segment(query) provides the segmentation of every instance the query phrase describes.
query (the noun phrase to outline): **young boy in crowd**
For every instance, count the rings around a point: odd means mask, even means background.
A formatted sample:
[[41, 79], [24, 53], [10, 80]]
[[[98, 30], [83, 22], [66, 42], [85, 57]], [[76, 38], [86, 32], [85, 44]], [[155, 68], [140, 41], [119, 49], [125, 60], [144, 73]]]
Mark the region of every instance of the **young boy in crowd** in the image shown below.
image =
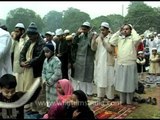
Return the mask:
[[43, 64], [42, 77], [43, 82], [46, 86], [46, 99], [47, 107], [50, 108], [51, 104], [55, 102], [57, 98], [56, 89], [55, 83], [60, 79], [62, 78], [61, 63], [61, 62], [58, 57], [57, 58], [54, 54], [55, 52], [54, 45], [50, 42], [46, 44], [44, 48], [44, 51], [46, 58]]
[[150, 80], [151, 82], [155, 82], [157, 78], [158, 75], [160, 75], [160, 57], [158, 53], [157, 55], [157, 48], [152, 48], [152, 53], [150, 57], [150, 64], [149, 73], [151, 76]]
[[139, 51], [138, 54], [136, 62], [137, 64], [137, 70], [139, 74], [139, 80], [143, 80], [142, 79], [144, 80], [144, 72], [146, 72], [145, 67], [146, 59], [145, 59], [143, 51]]
[[[0, 79], [0, 101], [2, 102], [9, 103], [14, 102], [20, 99], [25, 93], [23, 92], [16, 92], [15, 90], [17, 85], [16, 78], [16, 77], [10, 74], [7, 74], [3, 75]], [[24, 105], [34, 101], [38, 96], [40, 92], [41, 88], [42, 87], [38, 87], [38, 88], [33, 95], [29, 100], [28, 102], [21, 106], [17, 108], [0, 108], [0, 119], [24, 119]]]

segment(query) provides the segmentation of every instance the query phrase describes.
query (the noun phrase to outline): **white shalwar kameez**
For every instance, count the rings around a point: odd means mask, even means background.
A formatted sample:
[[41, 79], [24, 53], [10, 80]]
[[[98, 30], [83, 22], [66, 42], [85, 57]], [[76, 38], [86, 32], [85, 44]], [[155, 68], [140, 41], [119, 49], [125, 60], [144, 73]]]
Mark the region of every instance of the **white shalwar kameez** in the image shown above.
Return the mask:
[[[98, 97], [104, 97], [104, 95], [106, 95], [108, 99], [113, 99], [114, 97], [114, 91], [113, 87], [114, 83], [114, 66], [110, 66], [107, 64], [107, 60], [108, 56], [106, 48], [105, 48], [101, 39], [98, 39], [96, 52], [95, 56], [95, 60], [94, 81], [97, 86], [97, 89]], [[109, 40], [105, 38], [104, 40]]]

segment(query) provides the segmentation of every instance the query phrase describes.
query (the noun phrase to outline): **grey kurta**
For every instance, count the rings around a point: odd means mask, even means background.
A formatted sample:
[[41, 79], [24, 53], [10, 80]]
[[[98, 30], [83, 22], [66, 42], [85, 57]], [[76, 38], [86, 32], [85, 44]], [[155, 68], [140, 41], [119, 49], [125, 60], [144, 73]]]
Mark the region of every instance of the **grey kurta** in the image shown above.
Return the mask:
[[95, 52], [91, 50], [91, 39], [92, 33], [88, 33], [88, 36], [83, 35], [79, 36], [75, 36], [73, 43], [73, 44], [77, 44], [78, 46], [77, 53], [76, 53], [75, 70], [74, 79], [78, 81], [85, 82], [89, 82], [89, 83], [93, 81], [94, 65], [94, 58]]

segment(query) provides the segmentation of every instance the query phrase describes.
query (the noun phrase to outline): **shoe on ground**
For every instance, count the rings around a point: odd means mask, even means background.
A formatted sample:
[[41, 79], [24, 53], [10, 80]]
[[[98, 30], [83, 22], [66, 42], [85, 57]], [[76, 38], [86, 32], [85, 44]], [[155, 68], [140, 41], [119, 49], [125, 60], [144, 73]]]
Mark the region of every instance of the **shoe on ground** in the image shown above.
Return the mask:
[[141, 100], [140, 99], [138, 103], [145, 103], [146, 101], [143, 97]]
[[156, 98], [152, 98], [151, 104], [153, 105], [157, 105], [157, 99]]
[[150, 98], [149, 96], [146, 100], [147, 105], [148, 104], [151, 104], [152, 100], [151, 96]]
[[118, 94], [115, 94], [114, 97], [114, 99], [119, 99], [120, 98]]
[[133, 102], [138, 102], [138, 97], [133, 97], [133, 101], [132, 99]]

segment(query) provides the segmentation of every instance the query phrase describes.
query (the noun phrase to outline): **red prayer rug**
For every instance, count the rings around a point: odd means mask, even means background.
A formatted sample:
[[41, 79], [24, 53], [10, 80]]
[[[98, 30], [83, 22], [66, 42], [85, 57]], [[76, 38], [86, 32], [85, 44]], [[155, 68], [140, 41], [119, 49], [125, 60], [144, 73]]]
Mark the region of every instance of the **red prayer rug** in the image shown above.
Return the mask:
[[120, 105], [119, 102], [111, 102], [107, 103], [95, 103], [90, 106], [94, 113], [96, 118], [99, 119], [124, 119], [126, 117], [137, 108], [137, 105]]

